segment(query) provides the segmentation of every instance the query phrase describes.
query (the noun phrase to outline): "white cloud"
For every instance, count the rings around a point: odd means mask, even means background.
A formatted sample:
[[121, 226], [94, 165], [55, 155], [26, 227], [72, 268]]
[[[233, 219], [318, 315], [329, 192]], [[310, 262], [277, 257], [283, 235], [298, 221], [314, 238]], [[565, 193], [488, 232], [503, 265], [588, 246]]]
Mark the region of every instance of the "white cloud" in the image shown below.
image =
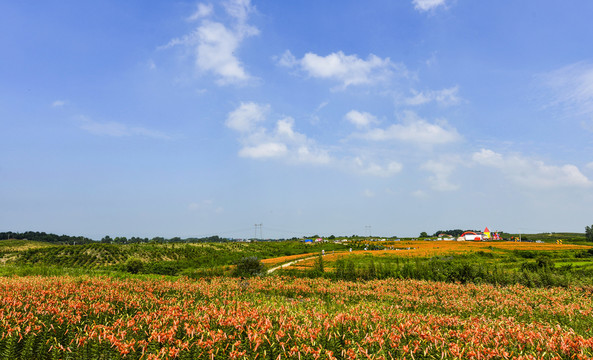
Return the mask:
[[365, 128], [377, 122], [376, 118], [372, 114], [365, 112], [361, 112], [354, 110], [352, 110], [345, 115], [346, 119], [357, 127], [360, 128]]
[[281, 143], [269, 142], [271, 143], [265, 143], [259, 144], [252, 146], [246, 146], [242, 148], [239, 152], [239, 156], [243, 157], [256, 158], [264, 158], [281, 157], [285, 155], [288, 150], [286, 145]]
[[428, 197], [428, 195], [425, 191], [421, 190], [417, 190], [411, 193], [411, 195], [415, 197], [420, 199], [424, 199]]
[[521, 185], [532, 188], [578, 187], [589, 187], [593, 183], [575, 166], [570, 164], [559, 166], [547, 165], [541, 161], [529, 159], [518, 155], [512, 155], [506, 156], [488, 149], [482, 149], [478, 152], [475, 152], [472, 156], [472, 160], [476, 163], [485, 166], [492, 167], [499, 170], [501, 174]]
[[234, 31], [230, 30], [220, 23], [205, 21], [202, 26], [198, 29], [199, 43], [196, 50], [196, 64], [199, 69], [212, 72], [220, 76], [219, 83], [224, 84], [224, 83], [243, 82], [250, 78], [235, 54], [240, 42], [243, 38], [243, 34], [238, 34]]
[[190, 21], [196, 21], [196, 20], [210, 16], [213, 12], [213, 8], [212, 4], [207, 4], [199, 3], [196, 10], [187, 20]]
[[366, 60], [361, 59], [356, 55], [346, 55], [341, 51], [324, 56], [320, 56], [310, 52], [305, 54], [301, 60], [297, 59], [287, 50], [278, 61], [278, 65], [289, 67], [297, 67], [311, 77], [317, 78], [334, 80], [340, 83], [342, 89], [352, 85], [364, 85], [375, 84], [389, 79], [397, 69], [401, 73], [405, 73], [405, 68], [401, 65], [394, 64], [388, 57], [383, 59], [371, 53]]
[[286, 50], [277, 60], [278, 65], [286, 67], [292, 67], [296, 66], [300, 63], [299, 62], [293, 54], [288, 50]]
[[444, 121], [440, 121], [440, 123], [430, 123], [419, 117], [413, 112], [407, 111], [404, 115], [404, 120], [402, 124], [394, 124], [384, 129], [380, 128], [374, 128], [361, 135], [365, 139], [377, 141], [397, 140], [414, 143], [421, 145], [434, 145], [451, 143], [462, 139], [457, 130], [451, 127]]
[[300, 162], [305, 163], [316, 164], [321, 165], [330, 163], [332, 159], [326, 150], [323, 150], [315, 148], [312, 149], [306, 145], [298, 146], [296, 159]]
[[593, 162], [589, 162], [591, 163], [586, 164], [586, 168], [592, 170], [593, 170]]
[[389, 162], [384, 165], [380, 165], [372, 161], [368, 162], [364, 159], [360, 157], [356, 157], [353, 162], [358, 173], [377, 177], [390, 177], [398, 173], [403, 169], [403, 165], [401, 163], [394, 161]]
[[404, 102], [407, 105], [416, 106], [425, 104], [431, 102], [435, 102], [441, 105], [446, 106], [454, 105], [458, 104], [461, 100], [458, 94], [459, 87], [457, 86], [453, 87], [435, 91], [431, 90], [424, 92], [419, 92], [415, 90], [412, 90], [412, 96], [405, 99]]
[[375, 193], [371, 190], [369, 189], [365, 189], [363, 192], [363, 196], [368, 197], [366, 198], [371, 198], [375, 197]]
[[54, 101], [51, 105], [51, 107], [63, 107], [66, 103], [66, 101], [62, 100], [58, 100]]
[[264, 121], [270, 109], [270, 105], [261, 105], [251, 102], [244, 103], [242, 102], [238, 108], [229, 113], [225, 125], [234, 130], [241, 132], [249, 132], [254, 130], [258, 123]]
[[548, 96], [552, 98], [547, 106], [552, 107], [557, 107], [570, 116], [585, 116], [588, 121], [593, 120], [593, 64], [583, 62], [579, 62], [548, 73], [537, 76], [545, 89], [549, 90]]
[[223, 3], [225, 9], [228, 14], [236, 19], [240, 24], [244, 24], [247, 20], [249, 15], [254, 9], [252, 5], [250, 4], [250, 0], [228, 0]]
[[432, 10], [440, 6], [444, 6], [446, 2], [446, 0], [413, 0], [414, 8], [420, 11], [427, 11]]
[[96, 122], [85, 116], [81, 116], [79, 127], [84, 130], [95, 135], [101, 135], [115, 137], [138, 136], [167, 140], [171, 140], [171, 136], [159, 131], [149, 129], [142, 127], [131, 127], [125, 124], [111, 121], [109, 122]]
[[159, 48], [165, 49], [180, 45], [186, 46], [194, 51], [196, 68], [203, 72], [209, 72], [217, 76], [219, 84], [241, 84], [253, 79], [247, 72], [236, 54], [241, 43], [245, 38], [259, 34], [258, 28], [246, 24], [249, 14], [253, 9], [249, 0], [233, 0], [223, 3], [226, 13], [236, 20], [234, 24], [226, 25], [222, 23], [212, 21], [208, 19], [213, 12], [211, 5], [198, 4], [198, 10], [188, 20], [195, 20], [202, 19], [200, 24], [194, 31], [181, 37], [170, 40], [168, 44]]
[[328, 164], [332, 160], [327, 151], [319, 146], [305, 135], [294, 130], [294, 119], [290, 117], [282, 117], [271, 126], [266, 124], [270, 109], [270, 105], [262, 105], [251, 102], [241, 104], [238, 108], [230, 112], [226, 120], [226, 126], [240, 133], [242, 147], [239, 151], [239, 156], [257, 159], [274, 158], [283, 159], [289, 162], [315, 164]]
[[224, 208], [221, 206], [216, 206], [212, 200], [203, 200], [199, 202], [193, 202], [189, 204], [188, 205], [188, 210], [192, 212], [202, 212], [209, 213], [220, 214], [224, 212]]
[[428, 178], [431, 183], [432, 190], [443, 191], [453, 191], [459, 189], [458, 185], [451, 183], [450, 178], [456, 168], [455, 160], [451, 161], [451, 159], [443, 159], [439, 161], [430, 160], [421, 165], [421, 169], [428, 171], [434, 174]]

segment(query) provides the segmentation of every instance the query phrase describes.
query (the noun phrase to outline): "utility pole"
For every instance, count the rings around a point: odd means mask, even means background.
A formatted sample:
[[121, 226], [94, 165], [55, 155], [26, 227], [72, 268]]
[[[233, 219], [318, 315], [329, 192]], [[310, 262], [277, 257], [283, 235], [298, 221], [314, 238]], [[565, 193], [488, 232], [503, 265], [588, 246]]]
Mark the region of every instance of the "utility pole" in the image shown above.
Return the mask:
[[255, 234], [254, 238], [257, 239], [257, 232], [259, 226], [260, 234], [260, 239], [261, 241], [263, 237], [263, 233], [262, 226], [263, 228], [263, 223], [259, 223], [261, 224], [254, 224], [255, 230]]

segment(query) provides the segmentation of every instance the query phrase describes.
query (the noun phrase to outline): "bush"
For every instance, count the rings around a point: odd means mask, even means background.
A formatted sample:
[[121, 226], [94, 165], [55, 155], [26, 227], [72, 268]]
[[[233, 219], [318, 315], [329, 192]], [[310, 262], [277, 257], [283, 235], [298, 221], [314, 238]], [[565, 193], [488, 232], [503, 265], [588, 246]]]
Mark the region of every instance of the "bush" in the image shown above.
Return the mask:
[[244, 257], [239, 260], [236, 267], [235, 272], [235, 276], [249, 277], [254, 276], [261, 275], [265, 269], [259, 258], [253, 256], [251, 257]]
[[145, 272], [153, 274], [173, 276], [178, 274], [180, 270], [178, 262], [166, 261], [161, 261], [159, 262], [154, 262], [147, 265]]
[[144, 263], [139, 259], [135, 258], [129, 258], [124, 265], [126, 271], [133, 274], [136, 274], [142, 271], [144, 267]]

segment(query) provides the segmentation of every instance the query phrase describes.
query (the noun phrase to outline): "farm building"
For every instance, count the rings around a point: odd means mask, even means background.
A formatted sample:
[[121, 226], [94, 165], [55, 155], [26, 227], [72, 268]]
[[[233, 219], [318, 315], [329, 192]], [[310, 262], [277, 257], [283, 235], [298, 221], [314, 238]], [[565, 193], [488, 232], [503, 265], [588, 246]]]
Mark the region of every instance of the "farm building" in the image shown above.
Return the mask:
[[468, 232], [464, 232], [458, 239], [458, 241], [482, 241], [483, 239], [483, 234], [479, 234], [475, 232], [471, 231], [466, 231]]
[[492, 232], [486, 227], [483, 232], [479, 232], [467, 231], [462, 234], [456, 241], [480, 241], [497, 240], [501, 239], [498, 232]]

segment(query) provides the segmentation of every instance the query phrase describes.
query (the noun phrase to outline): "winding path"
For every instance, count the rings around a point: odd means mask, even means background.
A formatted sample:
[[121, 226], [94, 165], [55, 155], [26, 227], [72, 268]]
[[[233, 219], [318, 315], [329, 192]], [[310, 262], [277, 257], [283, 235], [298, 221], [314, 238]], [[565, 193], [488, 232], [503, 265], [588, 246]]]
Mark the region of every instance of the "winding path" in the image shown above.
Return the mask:
[[294, 260], [276, 267], [272, 268], [267, 271], [268, 274], [273, 272], [279, 269], [290, 266], [298, 262], [306, 260], [313, 259], [317, 257], [317, 254], [316, 256], [312, 256], [304, 258]]

